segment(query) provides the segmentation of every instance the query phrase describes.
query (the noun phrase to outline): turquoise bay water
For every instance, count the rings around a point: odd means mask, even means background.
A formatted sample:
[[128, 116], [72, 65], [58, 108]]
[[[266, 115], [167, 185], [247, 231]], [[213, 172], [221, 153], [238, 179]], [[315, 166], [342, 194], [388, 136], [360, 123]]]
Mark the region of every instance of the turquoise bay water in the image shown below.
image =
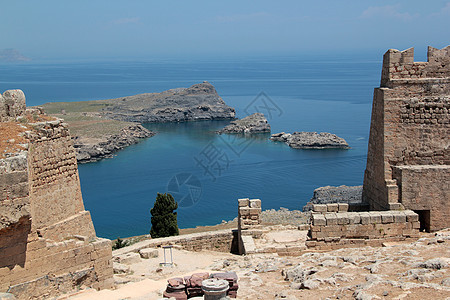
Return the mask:
[[[365, 166], [373, 87], [379, 83], [380, 65], [376, 58], [330, 57], [315, 58], [290, 57], [240, 60], [112, 62], [1, 65], [0, 90], [22, 88], [27, 96], [27, 105], [36, 105], [51, 101], [73, 101], [111, 98], [146, 92], [156, 92], [177, 87], [185, 87], [206, 80], [212, 83], [227, 104], [236, 108], [238, 117], [254, 112], [256, 107], [268, 116], [273, 132], [320, 131], [332, 132], [346, 139], [352, 148], [348, 150], [296, 150], [282, 144], [269, 141], [267, 134], [248, 138], [237, 136], [218, 135], [213, 132], [226, 125], [230, 121], [209, 121], [172, 124], [144, 124], [148, 128], [159, 133], [155, 136], [118, 152], [115, 158], [78, 166], [85, 207], [91, 211], [97, 235], [110, 238], [123, 237], [148, 233], [150, 226], [150, 209], [158, 192], [172, 192], [181, 203], [178, 212], [179, 226], [183, 228], [216, 224], [236, 217], [238, 197], [262, 198], [263, 209], [278, 208], [300, 209], [310, 199], [315, 188], [327, 185], [361, 185]], [[274, 109], [270, 116], [264, 106]]]

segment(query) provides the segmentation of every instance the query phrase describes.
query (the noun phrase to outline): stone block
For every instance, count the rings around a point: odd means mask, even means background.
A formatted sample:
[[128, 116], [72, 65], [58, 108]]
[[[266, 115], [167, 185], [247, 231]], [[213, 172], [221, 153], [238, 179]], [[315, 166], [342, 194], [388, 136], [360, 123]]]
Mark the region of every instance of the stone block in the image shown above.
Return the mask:
[[394, 222], [397, 223], [406, 223], [406, 215], [402, 212], [398, 211], [393, 214], [394, 218]]
[[239, 213], [241, 216], [245, 216], [250, 214], [250, 208], [246, 207], [239, 207]]
[[138, 263], [141, 261], [141, 257], [139, 253], [128, 253], [120, 255], [114, 257], [114, 261], [122, 264], [126, 264], [130, 265], [131, 264]]
[[336, 213], [327, 213], [324, 215], [326, 220], [326, 224], [327, 226], [330, 225], [335, 225], [339, 224], [337, 222], [337, 218]]
[[313, 204], [313, 212], [319, 212], [323, 213], [327, 212], [327, 205], [325, 204]]
[[144, 249], [139, 250], [139, 255], [140, 253], [141, 258], [146, 259], [153, 258], [157, 258], [159, 255], [159, 253], [157, 249], [146, 248]]
[[419, 221], [419, 217], [418, 214], [417, 214], [410, 210], [407, 210], [403, 212], [405, 213], [407, 222], [415, 222]]
[[261, 208], [261, 200], [259, 199], [253, 199], [249, 200], [250, 203], [249, 204], [250, 208]]
[[349, 224], [360, 224], [360, 214], [356, 212], [349, 212], [348, 215], [349, 220]]
[[125, 264], [114, 262], [113, 265], [113, 270], [114, 274], [125, 274], [130, 272], [130, 266], [129, 266]]
[[316, 226], [323, 226], [327, 225], [327, 223], [324, 215], [320, 214], [314, 214], [312, 215], [313, 225]]
[[370, 223], [370, 217], [369, 213], [362, 213], [360, 214], [361, 224], [366, 225]]
[[336, 213], [337, 221], [338, 225], [345, 225], [349, 224], [348, 214], [343, 212], [341, 213]]
[[238, 199], [238, 206], [241, 207], [248, 207], [249, 205], [249, 198], [244, 198], [242, 199]]
[[381, 220], [383, 224], [392, 223], [394, 222], [394, 218], [392, 213], [388, 211], [384, 212], [381, 212]]
[[349, 207], [350, 206], [346, 203], [338, 203], [338, 211], [341, 212], [347, 212]]
[[249, 214], [252, 215], [259, 215], [261, 212], [261, 208], [249, 208]]
[[377, 212], [371, 212], [369, 213], [370, 217], [370, 224], [378, 224], [382, 223], [382, 220], [381, 213]]
[[332, 204], [327, 204], [327, 211], [330, 212], [338, 212], [338, 204], [336, 203], [330, 203]]
[[3, 93], [3, 99], [6, 110], [7, 115], [14, 118], [24, 115], [26, 108], [26, 102], [24, 93], [20, 90], [8, 90]]

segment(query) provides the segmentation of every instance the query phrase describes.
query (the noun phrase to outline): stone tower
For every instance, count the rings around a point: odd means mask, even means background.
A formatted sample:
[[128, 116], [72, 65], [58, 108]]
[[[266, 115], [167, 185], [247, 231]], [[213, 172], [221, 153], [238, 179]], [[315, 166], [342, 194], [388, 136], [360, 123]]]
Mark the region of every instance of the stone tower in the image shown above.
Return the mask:
[[75, 287], [88, 286], [96, 288], [112, 287], [111, 244], [109, 240], [97, 238], [89, 212], [84, 209], [81, 192], [75, 153], [67, 126], [62, 120], [50, 118], [37, 109], [26, 109], [24, 93], [19, 90], [12, 90], [0, 95], [0, 263], [0, 292], [10, 292], [20, 299], [36, 297], [45, 298], [73, 290]]
[[414, 48], [401, 51], [391, 49], [384, 54], [380, 88], [375, 88], [374, 93], [368, 150], [367, 165], [364, 178], [363, 200], [370, 205], [371, 210], [410, 209], [419, 214], [422, 228], [432, 232], [450, 226], [450, 122], [449, 118], [450, 108], [450, 45], [440, 50], [432, 47], [428, 48], [428, 62], [414, 62]]

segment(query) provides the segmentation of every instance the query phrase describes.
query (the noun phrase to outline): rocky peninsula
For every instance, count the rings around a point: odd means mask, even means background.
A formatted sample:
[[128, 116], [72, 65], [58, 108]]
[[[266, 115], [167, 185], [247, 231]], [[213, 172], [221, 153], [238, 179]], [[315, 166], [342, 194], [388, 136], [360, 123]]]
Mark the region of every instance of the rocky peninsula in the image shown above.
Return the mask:
[[329, 133], [325, 132], [320, 133], [314, 132], [295, 132], [291, 134], [283, 132], [275, 134], [273, 134], [270, 139], [273, 141], [283, 142], [293, 148], [300, 149], [348, 149], [350, 148], [348, 144], [344, 139], [339, 137], [334, 134]]
[[261, 133], [270, 132], [271, 128], [267, 120], [264, 115], [265, 114], [259, 113], [255, 113], [242, 119], [233, 121], [228, 125], [222, 129], [216, 132], [223, 135], [223, 133], [230, 134], [242, 134], [257, 133]]
[[139, 124], [135, 124], [122, 128], [118, 134], [109, 135], [101, 138], [91, 138], [84, 136], [76, 136], [74, 139], [74, 147], [77, 152], [77, 161], [80, 163], [92, 162], [100, 160], [100, 159], [112, 157], [115, 152], [133, 144], [138, 143], [140, 139], [151, 137], [155, 135], [155, 133], [148, 130]]
[[114, 152], [136, 143], [141, 139], [151, 137], [156, 134], [143, 127], [140, 123], [159, 122], [178, 122], [204, 120], [233, 119], [235, 115], [234, 108], [227, 106], [215, 89], [210, 83], [204, 82], [190, 87], [173, 89], [159, 93], [151, 93], [106, 100], [100, 100], [73, 102], [59, 102], [47, 103], [42, 106], [43, 110], [50, 115], [63, 119], [69, 124], [71, 133], [74, 138], [74, 145], [77, 152], [77, 159], [79, 163], [90, 162], [113, 156]]

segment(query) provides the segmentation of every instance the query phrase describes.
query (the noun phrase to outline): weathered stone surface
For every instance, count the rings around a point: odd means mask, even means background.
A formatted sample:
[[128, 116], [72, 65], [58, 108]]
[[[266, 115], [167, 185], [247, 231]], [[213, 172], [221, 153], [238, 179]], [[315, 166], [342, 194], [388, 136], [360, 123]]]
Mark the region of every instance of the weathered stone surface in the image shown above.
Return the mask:
[[270, 126], [267, 120], [264, 115], [265, 114], [259, 113], [255, 113], [242, 119], [233, 121], [228, 125], [222, 129], [216, 132], [220, 134], [226, 133], [229, 134], [240, 134], [259, 133], [270, 132]]
[[103, 110], [102, 114], [108, 118], [124, 121], [137, 122], [178, 122], [202, 120], [227, 119], [234, 119], [236, 110], [226, 105], [213, 86], [209, 82], [205, 82], [186, 88], [179, 88], [166, 91], [160, 93], [144, 94], [102, 101], [112, 104]]
[[7, 107], [8, 119], [2, 121], [14, 122], [18, 126], [22, 126], [15, 118], [27, 114], [21, 121], [28, 124], [29, 129], [21, 134], [27, 145], [21, 152], [13, 153], [8, 157], [0, 159], [0, 291], [8, 291], [20, 299], [43, 298], [53, 298], [62, 293], [73, 291], [76, 287], [109, 288], [113, 283], [113, 271], [111, 263], [111, 245], [109, 240], [96, 238], [89, 212], [85, 211], [82, 198], [74, 149], [67, 126], [59, 119], [33, 123], [29, 120], [33, 118], [29, 111], [25, 111], [25, 97], [20, 90], [6, 91], [3, 96]]
[[[15, 118], [24, 114], [26, 107], [26, 103], [25, 96], [22, 90], [8, 90], [3, 93], [3, 102], [5, 106], [6, 112], [6, 114], [10, 117]], [[2, 100], [1, 102], [0, 100], [0, 106], [1, 104]]]
[[114, 261], [118, 262], [118, 263], [130, 265], [131, 264], [140, 262], [141, 258], [140, 254], [138, 253], [126, 253], [126, 254], [114, 256]]
[[448, 138], [450, 130], [450, 45], [442, 49], [428, 48], [428, 62], [414, 62], [414, 48], [401, 51], [390, 49], [384, 54], [380, 87], [375, 89], [374, 93], [366, 171], [364, 177], [363, 200], [370, 205], [370, 210], [383, 210], [407, 208], [422, 213], [422, 228], [433, 231], [450, 226], [450, 212], [447, 199], [450, 192], [449, 181], [449, 166], [450, 156]]
[[148, 249], [143, 249], [139, 250], [139, 255], [140, 253], [141, 258], [145, 259], [156, 258], [159, 256], [159, 253], [157, 249], [156, 249], [146, 248]]
[[114, 262], [113, 263], [113, 268], [114, 274], [122, 274], [129, 273], [130, 271], [130, 266], [122, 263]]
[[282, 132], [281, 133], [273, 134], [270, 139], [274, 141], [284, 142], [288, 145], [293, 148], [300, 149], [327, 149], [332, 148], [345, 149], [349, 149], [349, 145], [344, 139], [337, 136], [333, 134], [325, 132], [320, 133], [314, 132], [295, 132], [291, 134]]

